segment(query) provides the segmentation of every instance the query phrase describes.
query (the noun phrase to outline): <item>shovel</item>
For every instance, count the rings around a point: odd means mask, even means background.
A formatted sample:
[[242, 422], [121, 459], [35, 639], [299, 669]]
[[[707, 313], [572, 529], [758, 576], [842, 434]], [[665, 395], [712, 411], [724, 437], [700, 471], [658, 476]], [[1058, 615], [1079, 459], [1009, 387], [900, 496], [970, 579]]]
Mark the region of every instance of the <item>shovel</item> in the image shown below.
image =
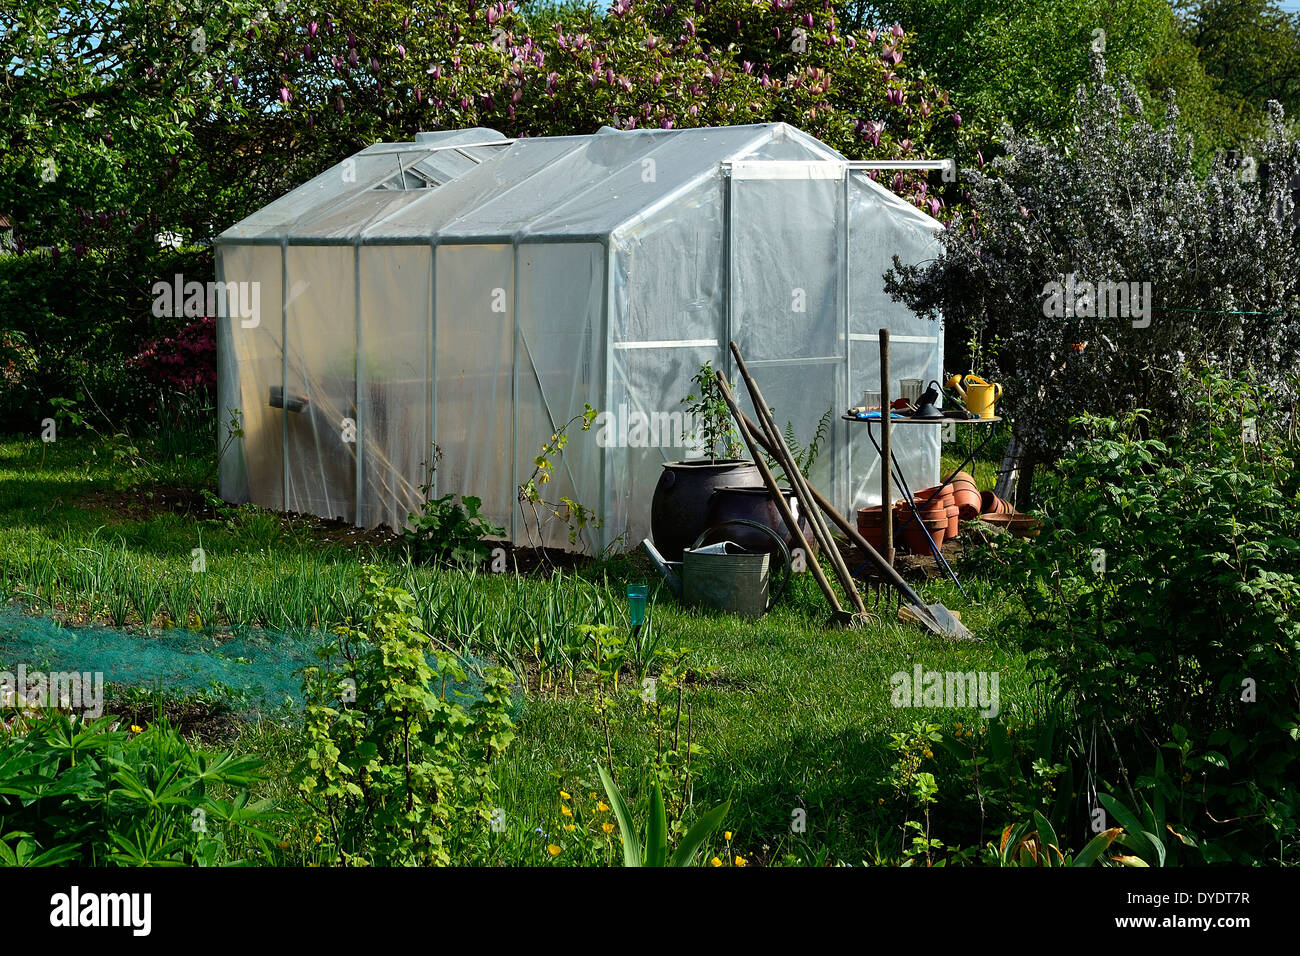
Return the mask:
[[[927, 605], [901, 576], [861, 535], [815, 488], [810, 486], [811, 495], [824, 514], [842, 530], [851, 542], [859, 548], [885, 579], [909, 604], [909, 610], [923, 627], [935, 634], [954, 639], [975, 639], [975, 635], [951, 611], [941, 604]], [[758, 431], [742, 410], [732, 407], [738, 423], [752, 434], [755, 443], [772, 455], [776, 454], [775, 448], [769, 444], [766, 436]]]

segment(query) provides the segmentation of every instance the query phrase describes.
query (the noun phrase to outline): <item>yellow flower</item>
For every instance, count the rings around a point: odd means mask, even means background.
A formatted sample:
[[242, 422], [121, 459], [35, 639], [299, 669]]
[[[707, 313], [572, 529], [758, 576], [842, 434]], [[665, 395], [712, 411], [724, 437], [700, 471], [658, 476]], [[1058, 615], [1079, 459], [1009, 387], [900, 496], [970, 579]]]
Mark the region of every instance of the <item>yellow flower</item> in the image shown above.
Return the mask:
[[287, 841], [277, 841], [277, 847], [281, 849], [287, 849], [291, 844]]
[[883, 805], [885, 803], [885, 799], [882, 797], [883, 798], [878, 798], [878, 803], [879, 805]]
[[924, 753], [925, 758], [929, 759], [934, 757], [932, 751], [927, 749]]
[[611, 808], [602, 801], [599, 801], [597, 807], [598, 811], [603, 812], [607, 812]]
[[322, 841], [322, 837], [318, 834], [314, 836], [314, 842], [318, 844]]
[[596, 792], [591, 792], [589, 797], [593, 800], [597, 800], [598, 796]]
[[745, 858], [741, 856], [735, 856], [735, 866], [739, 867], [743, 867], [747, 865], [747, 862]]
[[143, 728], [138, 725], [132, 724], [130, 728], [130, 732], [138, 734], [143, 732]]
[[613, 832], [615, 828], [615, 824], [607, 822], [602, 825], [602, 829], [604, 833], [609, 834]]
[[963, 724], [960, 720], [955, 723], [955, 729], [959, 731], [963, 729]]
[[732, 832], [727, 830], [724, 834], [725, 841], [730, 841], [732, 838]]
[[572, 812], [568, 806], [562, 806], [561, 811], [562, 815], [566, 817], [572, 817]]
[[716, 856], [710, 861], [712, 866], [717, 867], [721, 867], [723, 864], [720, 858]]
[[553, 844], [547, 846], [548, 853], [553, 857], [557, 857], [562, 851], [562, 848]]
[[563, 790], [560, 790], [560, 795], [563, 800], [567, 800], [571, 799], [571, 795]]
[[574, 824], [567, 824], [562, 828], [567, 832], [572, 832], [576, 829]]

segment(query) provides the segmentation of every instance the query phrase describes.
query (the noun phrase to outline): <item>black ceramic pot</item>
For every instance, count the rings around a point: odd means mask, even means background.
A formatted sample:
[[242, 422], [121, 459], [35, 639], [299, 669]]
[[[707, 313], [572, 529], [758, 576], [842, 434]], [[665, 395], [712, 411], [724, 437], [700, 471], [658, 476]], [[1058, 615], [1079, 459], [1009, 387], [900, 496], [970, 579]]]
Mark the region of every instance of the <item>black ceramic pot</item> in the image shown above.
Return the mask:
[[651, 513], [651, 531], [655, 547], [667, 561], [680, 561], [683, 549], [690, 546], [709, 525], [708, 508], [715, 489], [725, 486], [762, 487], [763, 480], [756, 466], [748, 460], [724, 459], [700, 459], [665, 463], [652, 500]]
[[[765, 486], [753, 487], [722, 486], [714, 490], [705, 519], [710, 527], [724, 521], [743, 519], [768, 527], [782, 537], [788, 549], [792, 551], [797, 547], [794, 537], [771, 498]], [[776, 553], [776, 547], [769, 537], [756, 530], [735, 526], [726, 528], [726, 538], [752, 551], [767, 550]], [[815, 550], [816, 543], [807, 517], [801, 513], [799, 503], [793, 492], [783, 488], [783, 494], [809, 546]]]

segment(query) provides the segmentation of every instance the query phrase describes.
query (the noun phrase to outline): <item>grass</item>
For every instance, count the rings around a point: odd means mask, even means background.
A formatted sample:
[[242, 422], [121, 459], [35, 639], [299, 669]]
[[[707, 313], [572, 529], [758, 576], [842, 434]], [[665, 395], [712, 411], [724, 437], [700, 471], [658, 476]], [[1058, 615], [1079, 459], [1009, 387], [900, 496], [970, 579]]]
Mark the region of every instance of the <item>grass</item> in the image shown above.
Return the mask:
[[[558, 825], [558, 791], [600, 792], [593, 761], [605, 751], [605, 736], [575, 657], [576, 625], [625, 622], [625, 583], [654, 580], [653, 571], [634, 554], [553, 576], [475, 575], [408, 564], [396, 551], [368, 548], [359, 551], [320, 540], [307, 525], [243, 507], [206, 518], [150, 509], [124, 509], [111, 492], [130, 475], [95, 441], [0, 440], [0, 591], [77, 622], [161, 628], [171, 624], [269, 627], [329, 626], [351, 619], [359, 562], [378, 563], [414, 595], [431, 635], [457, 650], [488, 657], [514, 669], [528, 691], [518, 737], [497, 770], [506, 825], [493, 850], [503, 862], [547, 862], [536, 828], [552, 833]], [[926, 596], [958, 610], [983, 642], [955, 644], [888, 620], [854, 631], [826, 629], [826, 608], [809, 574], [797, 575], [790, 594], [773, 612], [756, 622], [684, 608], [664, 591], [651, 598], [649, 642], [662, 649], [689, 649], [689, 660], [701, 675], [684, 692], [693, 740], [703, 751], [692, 758], [693, 801], [707, 807], [731, 799], [729, 850], [762, 861], [876, 860], [896, 856], [901, 820], [884, 781], [891, 767], [890, 736], [923, 719], [945, 726], [973, 718], [970, 711], [898, 709], [891, 704], [890, 674], [911, 669], [998, 672], [1003, 713], [1036, 705], [1025, 658], [999, 641], [996, 623], [1007, 611], [1006, 601], [967, 571], [965, 599], [951, 584], [924, 585]], [[614, 765], [637, 769], [655, 751], [665, 708], [676, 711], [675, 694], [656, 709], [637, 695], [641, 677], [655, 673], [653, 647], [641, 646], [632, 656], [610, 721]], [[280, 717], [241, 724], [235, 747], [263, 754], [272, 770], [264, 793], [293, 808], [297, 799], [288, 773], [299, 751], [294, 723]], [[145, 507], [173, 482], [193, 489], [212, 479], [191, 450], [145, 447], [144, 458], [163, 462], [131, 494]], [[293, 824], [285, 835], [287, 863], [314, 861], [313, 837]], [[981, 485], [990, 484], [995, 463], [979, 462], [974, 471]], [[791, 832], [791, 820], [798, 809], [806, 813], [806, 832]], [[951, 833], [949, 843], [972, 842], [974, 833]], [[191, 570], [201, 546], [207, 570]]]

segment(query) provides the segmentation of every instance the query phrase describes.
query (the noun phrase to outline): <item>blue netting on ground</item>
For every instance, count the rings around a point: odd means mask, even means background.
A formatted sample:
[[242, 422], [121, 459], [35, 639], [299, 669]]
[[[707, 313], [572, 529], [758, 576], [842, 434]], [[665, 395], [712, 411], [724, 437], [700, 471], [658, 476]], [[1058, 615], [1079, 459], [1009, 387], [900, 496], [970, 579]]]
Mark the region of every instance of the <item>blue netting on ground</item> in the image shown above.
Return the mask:
[[[30, 671], [103, 672], [105, 684], [163, 690], [184, 695], [217, 689], [236, 691], [232, 698], [249, 716], [302, 707], [301, 672], [306, 665], [318, 663], [316, 650], [331, 639], [320, 631], [277, 631], [244, 628], [233, 632], [197, 632], [178, 628], [147, 632], [103, 626], [66, 627], [51, 618], [32, 614], [19, 605], [0, 606], [0, 668], [14, 672], [20, 663]], [[473, 658], [460, 659], [467, 676], [465, 683], [447, 683], [446, 696], [466, 704], [481, 697], [481, 670], [487, 662]], [[522, 710], [522, 698], [515, 700], [514, 717]]]

